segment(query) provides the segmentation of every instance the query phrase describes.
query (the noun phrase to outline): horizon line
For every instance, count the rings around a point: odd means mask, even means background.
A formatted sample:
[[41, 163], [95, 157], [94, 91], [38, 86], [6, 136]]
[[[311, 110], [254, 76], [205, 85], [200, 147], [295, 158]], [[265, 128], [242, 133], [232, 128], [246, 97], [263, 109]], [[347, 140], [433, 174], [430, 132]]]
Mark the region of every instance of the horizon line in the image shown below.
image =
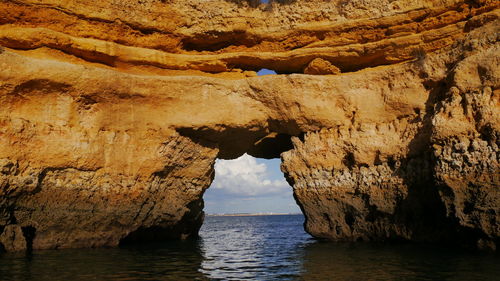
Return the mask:
[[210, 213], [205, 215], [208, 216], [256, 216], [275, 215], [304, 215], [301, 213], [284, 213], [266, 212], [261, 212], [257, 213]]

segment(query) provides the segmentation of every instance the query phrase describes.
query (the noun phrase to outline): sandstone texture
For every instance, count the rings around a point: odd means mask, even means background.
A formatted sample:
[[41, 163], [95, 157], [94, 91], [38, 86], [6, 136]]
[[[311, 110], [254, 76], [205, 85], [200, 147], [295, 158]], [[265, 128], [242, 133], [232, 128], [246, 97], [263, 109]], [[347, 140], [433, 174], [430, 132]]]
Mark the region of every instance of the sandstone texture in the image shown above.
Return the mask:
[[[369, 241], [400, 240], [450, 243], [493, 250], [500, 246], [500, 8], [498, 1], [412, 0], [320, 0], [270, 1], [270, 5], [252, 1], [222, 0], [65, 1], [41, 0], [0, 1], [0, 250], [12, 251], [61, 248], [114, 246], [137, 241], [195, 237], [203, 220], [203, 192], [212, 184], [215, 159], [233, 159], [245, 153], [264, 158], [282, 157], [282, 169], [294, 190], [295, 199], [306, 216], [305, 228], [312, 236], [339, 241]], [[279, 75], [254, 77], [261, 68], [274, 69]]]
[[312, 60], [309, 64], [304, 70], [304, 74], [318, 75], [339, 74], [341, 73], [340, 69], [333, 65], [329, 62], [325, 60], [320, 58], [315, 58], [317, 59]]

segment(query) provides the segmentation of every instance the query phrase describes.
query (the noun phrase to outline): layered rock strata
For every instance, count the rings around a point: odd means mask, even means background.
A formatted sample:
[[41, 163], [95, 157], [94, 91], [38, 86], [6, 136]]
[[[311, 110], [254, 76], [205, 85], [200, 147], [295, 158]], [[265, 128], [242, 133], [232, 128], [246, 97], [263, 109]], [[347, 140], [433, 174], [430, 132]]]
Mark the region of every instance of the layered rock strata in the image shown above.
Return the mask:
[[[215, 158], [232, 159], [246, 152], [258, 157], [271, 158], [282, 156], [282, 169], [293, 188], [295, 197], [306, 217], [305, 229], [315, 237], [344, 241], [378, 240], [445, 241], [494, 250], [499, 244], [500, 201], [499, 134], [500, 130], [499, 5], [497, 1], [371, 1], [368, 8], [363, 1], [272, 1], [268, 6], [250, 1], [120, 1], [84, 1], [21, 0], [0, 2], [0, 214], [0, 247], [6, 250], [112, 246], [135, 241], [195, 237], [203, 220], [203, 194], [213, 179]], [[287, 75], [252, 77], [259, 68], [268, 68]]]

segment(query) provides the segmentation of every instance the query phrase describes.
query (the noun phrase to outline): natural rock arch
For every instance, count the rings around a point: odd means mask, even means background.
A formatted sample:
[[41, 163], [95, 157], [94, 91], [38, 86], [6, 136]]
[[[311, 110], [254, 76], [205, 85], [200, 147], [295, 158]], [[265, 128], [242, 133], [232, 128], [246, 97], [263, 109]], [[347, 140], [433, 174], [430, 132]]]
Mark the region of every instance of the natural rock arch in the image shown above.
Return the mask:
[[[498, 162], [499, 98], [498, 4], [494, 1], [376, 1], [368, 8], [357, 5], [361, 2], [299, 0], [274, 10], [241, 7], [230, 1], [132, 1], [117, 8], [113, 1], [56, 3], [46, 0], [42, 6], [29, 1], [1, 2], [0, 11], [3, 26], [0, 33], [0, 242], [7, 251], [24, 249], [32, 245], [33, 249], [114, 246], [127, 236], [133, 240], [152, 233], [162, 233], [161, 238], [195, 236], [203, 218], [201, 194], [211, 184], [215, 158], [231, 159], [246, 152], [261, 157], [282, 157], [284, 171], [307, 218], [306, 229], [314, 236], [337, 240], [377, 240], [448, 241], [495, 249], [499, 235], [499, 166]], [[284, 75], [254, 77], [260, 68], [271, 68]]]

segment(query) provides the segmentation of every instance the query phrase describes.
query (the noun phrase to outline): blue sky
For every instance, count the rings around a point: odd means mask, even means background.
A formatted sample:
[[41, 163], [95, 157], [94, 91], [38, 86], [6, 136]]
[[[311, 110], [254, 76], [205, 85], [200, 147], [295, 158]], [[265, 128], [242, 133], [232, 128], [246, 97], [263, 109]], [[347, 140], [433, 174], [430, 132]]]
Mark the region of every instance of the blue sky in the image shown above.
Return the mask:
[[261, 69], [261, 70], [257, 72], [258, 77], [259, 76], [266, 75], [271, 75], [276, 74], [276, 72], [272, 70], [266, 69]]
[[[300, 209], [296, 204], [293, 198], [292, 189], [285, 180], [283, 174], [280, 169], [281, 159], [276, 159], [268, 160], [255, 158], [246, 154], [234, 160], [224, 160], [218, 159], [215, 166], [216, 175], [214, 181], [211, 186], [206, 192], [204, 196], [205, 204], [205, 210], [208, 214], [233, 213], [300, 213]], [[274, 71], [265, 69], [258, 72], [258, 75], [266, 75], [275, 74]]]

